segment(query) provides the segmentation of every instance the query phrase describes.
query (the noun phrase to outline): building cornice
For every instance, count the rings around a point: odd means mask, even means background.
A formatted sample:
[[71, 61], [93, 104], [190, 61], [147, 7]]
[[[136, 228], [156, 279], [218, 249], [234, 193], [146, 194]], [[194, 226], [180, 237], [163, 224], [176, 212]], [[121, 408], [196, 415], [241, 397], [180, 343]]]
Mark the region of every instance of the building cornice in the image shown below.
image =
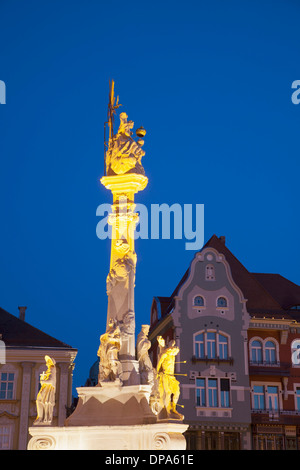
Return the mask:
[[250, 321], [249, 328], [250, 329], [271, 329], [284, 330], [288, 330], [291, 328], [300, 328], [300, 323], [296, 322], [298, 321], [283, 318], [281, 319], [269, 317], [258, 317], [252, 316]]
[[157, 335], [161, 333], [161, 330], [165, 328], [169, 323], [173, 321], [172, 315], [170, 314], [165, 317], [162, 318], [155, 326], [151, 331], [149, 334], [149, 340], [151, 341], [156, 338]]
[[55, 356], [56, 362], [72, 362], [75, 360], [77, 353], [77, 349], [70, 349], [50, 347], [22, 347], [18, 347], [6, 346], [6, 362], [24, 362], [29, 361], [40, 362], [44, 362], [44, 355], [51, 355]]

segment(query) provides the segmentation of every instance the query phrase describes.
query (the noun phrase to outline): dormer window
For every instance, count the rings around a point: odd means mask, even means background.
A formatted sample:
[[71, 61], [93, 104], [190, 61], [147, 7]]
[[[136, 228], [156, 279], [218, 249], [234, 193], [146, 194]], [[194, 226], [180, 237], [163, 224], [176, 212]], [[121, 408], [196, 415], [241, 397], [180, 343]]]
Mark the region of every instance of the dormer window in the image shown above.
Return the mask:
[[196, 296], [194, 299], [193, 303], [194, 307], [204, 307], [204, 298], [201, 296]]
[[206, 265], [205, 275], [205, 279], [208, 281], [214, 281], [215, 279], [215, 273], [214, 266], [211, 264], [207, 264], [209, 265]]
[[290, 308], [292, 310], [299, 310], [300, 312], [300, 305], [295, 305]]

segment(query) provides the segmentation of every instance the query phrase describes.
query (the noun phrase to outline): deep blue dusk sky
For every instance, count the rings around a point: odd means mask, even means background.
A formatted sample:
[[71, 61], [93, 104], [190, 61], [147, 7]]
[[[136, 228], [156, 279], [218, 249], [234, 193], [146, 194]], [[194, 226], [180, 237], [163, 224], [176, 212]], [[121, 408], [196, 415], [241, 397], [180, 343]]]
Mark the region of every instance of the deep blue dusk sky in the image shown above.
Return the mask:
[[[106, 119], [109, 85], [109, 79], [114, 79], [122, 108], [135, 123], [135, 128], [143, 125], [146, 130], [143, 165], [150, 182], [147, 187], [135, 200], [148, 206], [153, 203], [205, 204], [205, 242], [213, 235], [225, 235], [227, 246], [249, 271], [278, 273], [300, 285], [299, 223], [300, 107], [291, 103], [292, 82], [300, 78], [300, 3], [294, 0], [194, 1], [172, 1], [131, 2], [91, 0], [28, 1], [0, 0], [0, 79], [6, 83], [8, 104], [0, 106], [0, 306], [18, 316], [18, 305], [27, 305], [26, 321], [78, 349], [74, 378], [74, 386], [83, 386], [96, 355], [100, 336], [105, 330], [107, 301], [105, 283], [109, 268], [110, 241], [96, 238], [96, 210], [99, 204], [111, 202], [111, 194], [98, 181], [103, 175], [103, 124]], [[171, 294], [194, 256], [194, 252], [185, 250], [185, 240], [137, 240], [136, 315], [137, 333], [142, 323], [149, 323], [152, 298]]]

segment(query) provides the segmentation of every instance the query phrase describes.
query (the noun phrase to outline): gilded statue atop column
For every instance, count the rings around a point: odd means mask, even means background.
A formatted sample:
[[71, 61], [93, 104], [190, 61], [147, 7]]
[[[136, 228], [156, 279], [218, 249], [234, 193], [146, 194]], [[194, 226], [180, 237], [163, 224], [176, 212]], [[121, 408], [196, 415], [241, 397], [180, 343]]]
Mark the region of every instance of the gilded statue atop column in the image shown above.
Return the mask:
[[39, 391], [36, 399], [37, 413], [37, 417], [33, 424], [36, 425], [50, 425], [53, 420], [53, 411], [55, 404], [56, 378], [56, 363], [54, 359], [46, 355], [45, 359], [47, 367], [47, 370], [40, 374], [40, 381], [41, 387]]
[[143, 138], [146, 133], [145, 129], [141, 127], [135, 131], [139, 140], [136, 141], [132, 138], [134, 122], [128, 119], [128, 115], [124, 112], [121, 112], [119, 116], [120, 120], [120, 124], [116, 135], [113, 128], [114, 122], [114, 115], [121, 104], [119, 104], [119, 97], [115, 101], [114, 90], [114, 80], [110, 84], [110, 90], [108, 110], [108, 119], [107, 123], [109, 127], [109, 138], [107, 146], [106, 158], [106, 173], [108, 176], [125, 174], [130, 173], [145, 175], [144, 169], [141, 163], [141, 159], [145, 155], [145, 151], [141, 148], [144, 144]]
[[100, 359], [99, 368], [99, 382], [109, 382], [120, 381], [120, 377], [121, 373], [120, 368], [119, 353], [121, 346], [121, 342], [120, 329], [116, 321], [110, 318], [108, 325], [106, 333], [102, 334], [100, 338], [100, 345], [97, 353]]
[[[141, 159], [145, 155], [145, 151], [142, 148], [144, 141], [139, 138], [136, 142], [132, 137], [132, 129], [134, 125], [133, 121], [128, 121], [127, 113], [123, 112], [119, 114], [120, 120], [120, 125], [117, 134], [113, 136], [109, 143], [109, 147], [106, 156], [106, 165], [107, 175], [114, 174], [120, 175], [127, 173], [145, 174], [144, 169], [141, 163]], [[140, 134], [145, 134], [145, 131], [140, 130]]]

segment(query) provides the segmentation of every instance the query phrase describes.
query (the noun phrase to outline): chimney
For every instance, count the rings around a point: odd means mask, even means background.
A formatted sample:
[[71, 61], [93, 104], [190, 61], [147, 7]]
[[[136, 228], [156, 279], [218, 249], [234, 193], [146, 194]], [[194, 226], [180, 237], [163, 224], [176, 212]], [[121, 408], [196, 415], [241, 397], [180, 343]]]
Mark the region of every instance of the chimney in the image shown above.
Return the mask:
[[225, 237], [225, 236], [220, 236], [219, 239], [225, 246], [225, 240], [226, 242]]
[[20, 306], [18, 307], [19, 311], [19, 319], [23, 321], [25, 321], [25, 314], [27, 307], [25, 306], [20, 307]]

